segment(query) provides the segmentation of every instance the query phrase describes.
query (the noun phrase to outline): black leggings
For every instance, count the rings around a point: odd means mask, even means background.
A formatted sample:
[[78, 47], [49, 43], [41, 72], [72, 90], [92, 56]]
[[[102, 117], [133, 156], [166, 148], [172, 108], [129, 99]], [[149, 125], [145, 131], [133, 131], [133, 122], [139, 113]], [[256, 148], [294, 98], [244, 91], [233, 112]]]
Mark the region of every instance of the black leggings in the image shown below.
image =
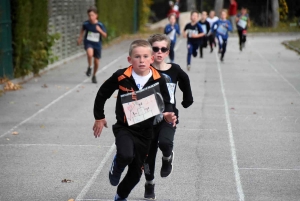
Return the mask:
[[239, 42], [240, 47], [242, 44], [246, 42], [246, 34], [243, 34], [244, 29], [240, 30], [238, 30]]
[[169, 53], [169, 57], [172, 63], [173, 61], [174, 63], [175, 52], [174, 54], [174, 49], [175, 43], [173, 42], [171, 42], [170, 47]]
[[125, 176], [118, 186], [117, 189], [117, 193], [121, 198], [127, 198], [131, 191], [140, 180], [142, 174], [142, 170], [150, 145], [153, 132], [152, 128], [147, 130], [139, 131], [134, 131], [126, 127], [115, 124], [113, 127], [113, 131], [115, 136], [115, 142], [117, 150], [116, 159], [117, 164], [119, 168], [124, 168], [128, 165], [128, 170]]
[[151, 144], [149, 153], [145, 163], [144, 168], [145, 176], [147, 181], [152, 181], [154, 178], [155, 166], [156, 158], [158, 147], [159, 147], [162, 152], [163, 156], [168, 157], [170, 156], [173, 150], [173, 144], [175, 132], [176, 128], [164, 121], [163, 121], [156, 126], [155, 125], [154, 132], [154, 137]]
[[215, 34], [211, 33], [209, 36], [209, 42], [211, 50], [213, 49], [213, 45], [216, 46], [215, 38]]

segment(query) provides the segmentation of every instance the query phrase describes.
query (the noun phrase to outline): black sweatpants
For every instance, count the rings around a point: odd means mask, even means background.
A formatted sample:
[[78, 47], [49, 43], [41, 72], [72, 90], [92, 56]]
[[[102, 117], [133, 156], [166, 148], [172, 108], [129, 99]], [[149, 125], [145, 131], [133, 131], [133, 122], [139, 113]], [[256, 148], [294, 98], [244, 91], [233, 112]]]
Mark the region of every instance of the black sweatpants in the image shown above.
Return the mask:
[[239, 41], [239, 45], [242, 46], [242, 44], [246, 42], [246, 36], [247, 35], [243, 34], [244, 29], [240, 29], [242, 30], [238, 30]]
[[115, 142], [117, 150], [116, 159], [117, 165], [121, 168], [125, 168], [128, 164], [128, 170], [125, 176], [118, 186], [117, 191], [118, 195], [123, 198], [127, 198], [131, 191], [140, 180], [142, 173], [143, 166], [148, 152], [150, 147], [151, 142], [153, 135], [153, 128], [146, 129], [138, 131], [130, 129], [130, 127], [126, 127], [121, 125], [116, 124], [112, 126], [115, 137]]
[[171, 40], [169, 53], [169, 57], [172, 63], [173, 61], [174, 63], [175, 51], [174, 53], [175, 42], [172, 42]]
[[213, 50], [213, 46], [216, 46], [215, 38], [215, 34], [211, 33], [208, 37], [209, 37], [209, 42], [211, 50]]
[[199, 47], [200, 54], [200, 58], [204, 57], [203, 56], [203, 48], [206, 48], [207, 47], [207, 43], [208, 39], [207, 36], [203, 36], [200, 40]]
[[154, 137], [151, 143], [151, 144], [148, 156], [145, 163], [144, 168], [145, 176], [147, 181], [152, 181], [154, 178], [155, 166], [156, 158], [158, 147], [159, 147], [162, 152], [163, 156], [168, 157], [170, 156], [173, 150], [173, 144], [176, 128], [169, 124], [165, 121], [163, 121], [154, 127]]

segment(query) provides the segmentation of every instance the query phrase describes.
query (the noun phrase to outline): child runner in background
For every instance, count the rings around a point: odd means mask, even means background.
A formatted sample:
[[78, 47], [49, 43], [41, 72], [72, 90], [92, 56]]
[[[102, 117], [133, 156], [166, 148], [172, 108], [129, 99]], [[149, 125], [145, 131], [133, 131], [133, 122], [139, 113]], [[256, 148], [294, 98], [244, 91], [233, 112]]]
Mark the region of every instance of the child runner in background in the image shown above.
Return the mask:
[[93, 83], [97, 83], [96, 74], [98, 69], [99, 63], [99, 61], [101, 57], [102, 41], [102, 37], [107, 37], [106, 29], [102, 23], [98, 21], [98, 17], [97, 10], [95, 7], [90, 7], [87, 12], [89, 19], [83, 23], [77, 43], [80, 45], [82, 41], [83, 35], [85, 32], [84, 39], [84, 47], [86, 51], [88, 63], [88, 67], [86, 73], [87, 77], [91, 75], [92, 63], [92, 59], [94, 56], [94, 69], [93, 73], [92, 80]]
[[195, 58], [197, 56], [197, 52], [199, 45], [199, 39], [205, 35], [199, 23], [198, 22], [199, 18], [199, 14], [198, 11], [192, 11], [191, 14], [191, 22], [187, 24], [186, 25], [184, 29], [184, 37], [187, 37], [187, 51], [188, 49], [187, 58], [187, 70], [189, 71], [191, 67], [191, 58], [192, 54]]
[[169, 19], [169, 24], [165, 26], [164, 33], [170, 38], [171, 42], [169, 50], [169, 56], [171, 64], [174, 61], [175, 56], [174, 49], [176, 42], [176, 35], [180, 35], [180, 31], [179, 26], [176, 22], [176, 15], [174, 14], [169, 14], [171, 15], [167, 18]]
[[203, 11], [201, 15], [201, 18], [199, 22], [203, 31], [204, 35], [205, 34], [202, 38], [201, 36], [199, 47], [200, 45], [199, 51], [200, 49], [200, 58], [203, 58], [203, 48], [206, 48], [207, 47], [208, 35], [208, 34], [210, 30], [210, 25], [208, 21], [206, 20], [207, 18], [207, 12], [205, 11]]
[[[159, 107], [159, 103], [164, 103], [165, 109], [163, 115], [164, 119], [169, 123], [171, 127], [176, 125], [176, 117], [173, 112], [173, 108], [170, 102], [170, 97], [164, 77], [154, 68], [150, 66], [154, 59], [152, 53], [152, 48], [148, 41], [142, 40], [137, 40], [131, 43], [129, 51], [128, 62], [132, 65], [127, 68], [118, 70], [102, 84], [97, 94], [94, 105], [94, 113], [95, 121], [93, 129], [95, 138], [100, 137], [103, 127], [107, 127], [107, 123], [105, 119], [104, 110], [104, 106], [107, 99], [111, 97], [115, 90], [118, 90], [115, 112], [117, 121], [113, 126], [113, 130], [117, 152], [113, 160], [111, 168], [109, 172], [109, 179], [112, 186], [118, 186], [114, 201], [125, 201], [133, 188], [139, 181], [142, 174], [142, 168], [149, 150], [151, 141], [153, 137], [153, 122], [156, 114], [160, 114]], [[121, 175], [127, 165], [129, 170], [119, 185]], [[155, 98], [157, 93], [162, 94], [158, 96], [164, 98], [160, 102]], [[136, 109], [144, 109], [139, 111]]]
[[220, 19], [216, 16], [215, 15], [215, 11], [211, 10], [209, 14], [209, 16], [206, 20], [209, 22], [210, 26], [210, 30], [208, 36], [210, 46], [211, 50], [210, 52], [213, 52], [213, 46], [216, 47], [215, 36], [215, 35], [212, 29], [212, 25], [217, 21]]
[[216, 34], [217, 40], [218, 38], [219, 48], [219, 53], [221, 53], [221, 55], [220, 60], [223, 61], [224, 59], [224, 55], [226, 51], [228, 36], [228, 31], [232, 31], [232, 26], [229, 20], [227, 20], [227, 12], [226, 10], [222, 10], [220, 19], [216, 22], [214, 23], [212, 27]]
[[[161, 34], [155, 34], [150, 36], [148, 40], [152, 46], [154, 58], [154, 63], [151, 65], [156, 69], [165, 77], [169, 91], [174, 112], [178, 120], [178, 110], [176, 107], [176, 103], [175, 94], [177, 86], [177, 82], [180, 89], [183, 93], [183, 99], [181, 103], [185, 109], [186, 108], [193, 104], [193, 98], [191, 89], [190, 82], [188, 75], [181, 69], [179, 65], [172, 63], [165, 63], [165, 59], [169, 53], [170, 41], [167, 35]], [[173, 169], [174, 153], [173, 151], [174, 139], [176, 128], [169, 124], [165, 121], [161, 121], [154, 125], [154, 137], [151, 144], [149, 153], [144, 166], [144, 171], [146, 179], [144, 197], [148, 199], [156, 199], [154, 188], [155, 186], [154, 177], [156, 156], [158, 148], [162, 151], [162, 166], [160, 172], [161, 177], [165, 177], [169, 176]]]
[[237, 24], [237, 30], [239, 38], [239, 46], [241, 52], [242, 50], [245, 46], [247, 32], [247, 28], [250, 27], [250, 18], [247, 12], [247, 9], [243, 7], [242, 6], [241, 11], [237, 16], [236, 20]]

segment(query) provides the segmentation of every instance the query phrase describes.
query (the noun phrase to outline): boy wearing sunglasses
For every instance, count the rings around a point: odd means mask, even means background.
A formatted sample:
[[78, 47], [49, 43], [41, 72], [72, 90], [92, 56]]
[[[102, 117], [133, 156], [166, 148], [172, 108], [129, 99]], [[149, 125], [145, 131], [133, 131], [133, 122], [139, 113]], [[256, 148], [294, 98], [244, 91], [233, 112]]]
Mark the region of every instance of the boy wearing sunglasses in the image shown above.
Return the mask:
[[[188, 75], [183, 71], [179, 65], [172, 63], [166, 63], [165, 58], [169, 56], [170, 41], [169, 37], [164, 34], [154, 34], [149, 37], [148, 41], [152, 45], [154, 60], [152, 66], [157, 70], [165, 77], [171, 100], [172, 107], [174, 112], [178, 119], [178, 109], [176, 108], [175, 91], [176, 93], [177, 82], [180, 89], [183, 93], [183, 99], [181, 103], [185, 109], [186, 108], [193, 104], [193, 98], [191, 89], [190, 82]], [[163, 120], [161, 121], [154, 121], [154, 135], [147, 158], [144, 165], [144, 173], [146, 178], [144, 198], [149, 199], [156, 199], [154, 189], [155, 185], [154, 180], [154, 176], [156, 156], [158, 148], [159, 147], [163, 154], [162, 161], [162, 165], [160, 173], [161, 177], [165, 177], [169, 176], [172, 171], [173, 167], [172, 163], [174, 159], [173, 144], [176, 127]], [[176, 124], [179, 124], [177, 119]]]

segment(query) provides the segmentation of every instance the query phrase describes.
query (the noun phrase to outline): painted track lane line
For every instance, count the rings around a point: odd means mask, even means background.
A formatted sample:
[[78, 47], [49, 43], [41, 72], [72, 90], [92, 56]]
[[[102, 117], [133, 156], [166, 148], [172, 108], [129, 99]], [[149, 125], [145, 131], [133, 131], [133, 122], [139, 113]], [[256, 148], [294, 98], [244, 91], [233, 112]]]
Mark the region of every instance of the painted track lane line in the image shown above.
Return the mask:
[[229, 113], [228, 106], [228, 102], [226, 96], [223, 79], [222, 73], [220, 65], [220, 62], [218, 57], [218, 53], [215, 51], [216, 58], [219, 75], [221, 88], [222, 93], [224, 102], [225, 112], [226, 119], [228, 130], [230, 144], [232, 160], [233, 164], [235, 178], [236, 186], [239, 197], [239, 201], [243, 201], [245, 200], [242, 186], [240, 178], [239, 169], [237, 160], [235, 144], [232, 130], [232, 126]]
[[100, 164], [96, 170], [93, 175], [85, 186], [80, 193], [76, 198], [75, 201], [78, 201], [83, 200], [84, 197], [87, 193], [97, 178], [98, 176], [101, 172], [103, 167], [109, 158], [109, 157], [115, 149], [115, 143], [113, 143], [103, 159], [100, 163]]
[[300, 169], [283, 169], [269, 168], [238, 168], [241, 170], [257, 170], [272, 171], [300, 171]]
[[[12, 128], [0, 136], [0, 138], [1, 138], [12, 132], [12, 131], [16, 129], [22, 125], [29, 121], [35, 117], [39, 114], [43, 112], [53, 105], [58, 102], [65, 97], [74, 91], [81, 85], [89, 81], [90, 79], [91, 78], [87, 78], [79, 84], [74, 87], [54, 100], [44, 107], [35, 113], [18, 124], [16, 125]], [[107, 68], [115, 63], [120, 59], [128, 54], [129, 53], [125, 53], [114, 60], [102, 68], [97, 72], [97, 74], [102, 72], [106, 70]]]
[[[260, 53], [253, 48], [252, 49], [255, 53], [256, 51], [256, 55], [257, 54], [264, 60], [268, 63], [269, 67], [271, 67], [273, 71], [279, 75], [285, 82], [293, 88], [296, 93], [300, 96], [300, 91], [297, 90], [296, 87], [287, 80], [274, 66], [269, 60], [268, 60]], [[253, 44], [249, 43], [251, 46], [252, 48], [252, 45]]]

